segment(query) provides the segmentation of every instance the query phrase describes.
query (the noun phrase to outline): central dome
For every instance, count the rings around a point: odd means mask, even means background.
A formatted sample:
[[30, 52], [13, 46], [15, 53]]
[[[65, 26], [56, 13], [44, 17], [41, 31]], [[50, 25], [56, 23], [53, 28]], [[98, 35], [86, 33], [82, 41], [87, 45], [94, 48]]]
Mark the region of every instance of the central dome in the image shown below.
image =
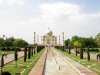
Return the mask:
[[45, 33], [45, 36], [52, 36], [53, 32], [52, 34], [52, 31], [48, 28]]

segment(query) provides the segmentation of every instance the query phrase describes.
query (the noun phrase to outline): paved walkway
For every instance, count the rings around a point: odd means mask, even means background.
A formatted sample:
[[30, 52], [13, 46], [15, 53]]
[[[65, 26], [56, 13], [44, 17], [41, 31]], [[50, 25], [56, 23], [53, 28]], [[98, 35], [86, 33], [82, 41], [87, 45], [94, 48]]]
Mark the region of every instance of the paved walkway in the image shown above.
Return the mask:
[[75, 69], [76, 69], [77, 72], [80, 72], [80, 75], [99, 75], [89, 69], [85, 67], [77, 62], [76, 62], [68, 57], [64, 55], [61, 53], [60, 53], [62, 57], [66, 58], [63, 60], [66, 60], [67, 63]]
[[[7, 55], [7, 57], [4, 56], [4, 64], [8, 63], [14, 60], [14, 54], [11, 54]], [[24, 52], [22, 51], [20, 52], [18, 52], [18, 58], [24, 56]], [[1, 60], [1, 56], [0, 58]]]
[[[66, 61], [67, 64], [68, 64], [79, 73], [79, 75], [99, 75], [94, 72], [88, 69], [89, 69], [81, 65], [81, 64], [79, 64], [78, 62], [76, 62], [68, 57], [59, 52], [59, 53], [65, 62]], [[29, 75], [45, 75], [45, 74], [42, 74], [43, 69], [41, 69], [41, 66], [43, 67], [43, 65], [39, 65], [39, 64], [43, 64], [43, 61], [41, 62], [41, 61], [39, 61], [37, 62], [38, 64], [35, 65], [35, 67], [33, 67], [33, 69], [32, 69], [31, 73], [33, 72], [33, 74], [29, 74]], [[55, 65], [52, 64], [51, 66], [49, 65], [50, 68], [52, 66], [52, 68], [50, 69], [49, 68], [47, 70], [50, 70], [51, 71], [51, 70], [53, 71], [52, 69], [56, 69]], [[43, 59], [43, 58], [45, 58], [45, 57], [41, 56], [41, 58], [39, 60]], [[58, 73], [58, 74], [54, 74], [54, 75], [63, 75], [63, 74], [60, 74]], [[46, 74], [46, 75], [51, 75], [51, 73], [50, 74], [48, 73], [48, 74]], [[73, 74], [68, 74], [68, 75], [73, 75]], [[57, 62], [61, 62], [61, 60]], [[50, 60], [48, 60], [48, 58], [47, 59], [49, 62]], [[54, 49], [53, 47], [52, 49]], [[46, 64], [48, 64], [47, 62]], [[34, 73], [34, 72], [36, 72]], [[38, 73], [38, 72], [40, 72]], [[52, 57], [53, 58], [53, 57]], [[52, 65], [53, 65], [53, 66]], [[35, 70], [35, 71], [34, 70]], [[41, 72], [41, 73], [40, 73]], [[66, 74], [65, 74], [66, 75]]]
[[68, 63], [66, 63], [65, 59], [64, 61], [60, 54], [56, 51], [54, 50], [56, 49], [51, 48], [53, 49], [49, 49], [48, 52], [46, 61], [45, 74], [43, 75], [80, 75], [77, 71], [72, 68]]
[[[90, 59], [97, 60], [96, 58], [96, 54], [90, 54]], [[87, 57], [87, 53], [84, 53], [83, 56], [86, 57]], [[70, 51], [73, 53], [75, 53], [75, 51], [73, 50]], [[78, 55], [79, 55], [79, 54], [78, 53]]]

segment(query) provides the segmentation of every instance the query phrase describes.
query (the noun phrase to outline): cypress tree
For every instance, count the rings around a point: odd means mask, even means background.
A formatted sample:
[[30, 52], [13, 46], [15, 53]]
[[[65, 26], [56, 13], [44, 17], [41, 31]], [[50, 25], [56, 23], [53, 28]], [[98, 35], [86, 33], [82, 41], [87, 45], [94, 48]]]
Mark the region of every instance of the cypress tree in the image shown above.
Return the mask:
[[69, 47], [69, 54], [71, 54], [70, 48], [70, 44]]
[[83, 59], [83, 50], [81, 46], [80, 51], [80, 59]]
[[76, 57], [77, 55], [77, 46], [76, 48]]
[[16, 67], [17, 67], [17, 63], [18, 57], [17, 48], [15, 48], [15, 54], [14, 55], [16, 63]]
[[90, 61], [90, 57], [89, 48], [89, 46], [87, 50], [87, 55], [88, 61]]
[[24, 62], [26, 62], [27, 54], [27, 47], [25, 47], [24, 50]]
[[17, 47], [16, 49], [15, 47], [15, 51], [14, 56], [16, 58], [14, 58], [16, 62], [18, 59]]

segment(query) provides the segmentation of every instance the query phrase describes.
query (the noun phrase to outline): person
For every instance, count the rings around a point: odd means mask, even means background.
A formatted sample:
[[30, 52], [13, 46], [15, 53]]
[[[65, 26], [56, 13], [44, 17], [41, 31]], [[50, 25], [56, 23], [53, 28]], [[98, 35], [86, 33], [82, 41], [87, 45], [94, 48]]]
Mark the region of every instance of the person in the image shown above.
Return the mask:
[[98, 51], [96, 54], [96, 58], [98, 61], [99, 56]]
[[1, 74], [4, 75], [11, 75], [9, 72], [5, 71]]

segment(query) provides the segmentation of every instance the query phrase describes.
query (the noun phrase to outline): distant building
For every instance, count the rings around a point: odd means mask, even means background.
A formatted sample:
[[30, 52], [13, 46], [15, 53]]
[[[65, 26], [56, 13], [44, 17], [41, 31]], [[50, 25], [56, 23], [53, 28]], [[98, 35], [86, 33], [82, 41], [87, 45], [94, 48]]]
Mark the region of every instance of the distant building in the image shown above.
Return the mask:
[[[64, 31], [62, 34], [62, 44], [60, 42], [60, 34], [59, 36], [59, 40], [57, 40], [57, 36], [53, 35], [53, 33], [49, 28], [44, 32], [46, 33], [42, 36], [41, 37], [40, 42], [39, 40], [39, 36], [37, 34], [37, 42], [36, 41], [36, 32], [34, 32], [34, 45], [36, 42], [38, 45], [64, 45]], [[59, 41], [59, 43], [56, 42]]]

